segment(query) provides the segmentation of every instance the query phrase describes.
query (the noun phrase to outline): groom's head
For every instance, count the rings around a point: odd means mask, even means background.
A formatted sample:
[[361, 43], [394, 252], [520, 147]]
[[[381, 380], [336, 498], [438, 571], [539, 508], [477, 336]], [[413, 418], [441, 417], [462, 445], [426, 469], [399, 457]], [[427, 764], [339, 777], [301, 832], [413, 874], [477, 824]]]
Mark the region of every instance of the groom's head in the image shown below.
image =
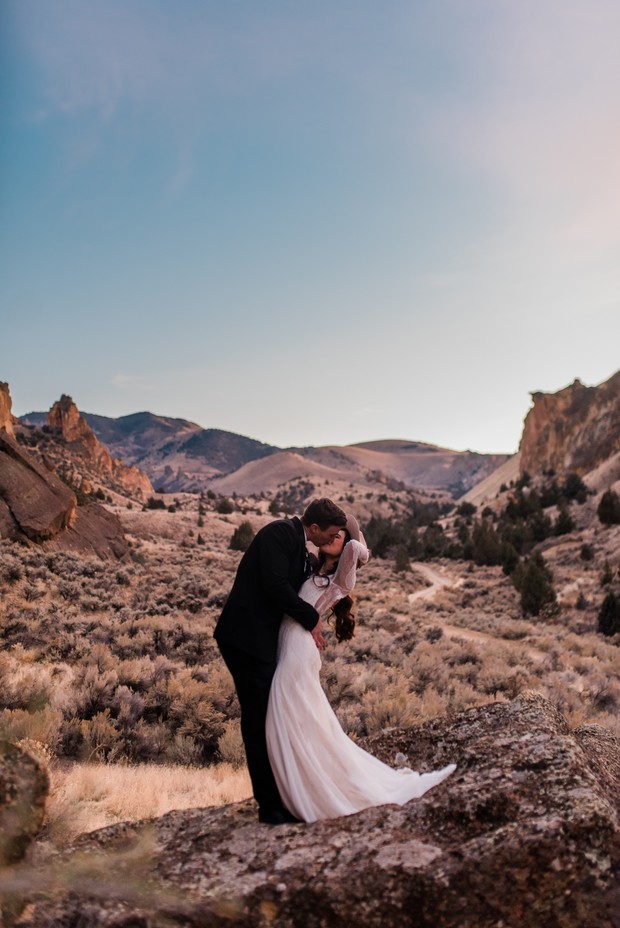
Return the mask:
[[331, 500], [326, 498], [312, 500], [301, 517], [308, 539], [318, 547], [332, 542], [340, 530], [347, 525], [347, 517], [344, 511]]

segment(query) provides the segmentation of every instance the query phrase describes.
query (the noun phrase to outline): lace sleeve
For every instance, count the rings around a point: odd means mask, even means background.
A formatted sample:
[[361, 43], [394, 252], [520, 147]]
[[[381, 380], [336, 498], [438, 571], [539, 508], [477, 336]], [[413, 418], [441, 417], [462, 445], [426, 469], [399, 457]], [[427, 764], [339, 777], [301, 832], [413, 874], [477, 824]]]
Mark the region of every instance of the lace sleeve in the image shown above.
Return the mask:
[[369, 553], [365, 544], [356, 540], [351, 540], [345, 546], [339, 560], [338, 566], [335, 573], [332, 577], [329, 585], [321, 595], [315, 605], [317, 611], [321, 616], [337, 602], [353, 590], [356, 580], [356, 571], [358, 563], [363, 564], [368, 561]]

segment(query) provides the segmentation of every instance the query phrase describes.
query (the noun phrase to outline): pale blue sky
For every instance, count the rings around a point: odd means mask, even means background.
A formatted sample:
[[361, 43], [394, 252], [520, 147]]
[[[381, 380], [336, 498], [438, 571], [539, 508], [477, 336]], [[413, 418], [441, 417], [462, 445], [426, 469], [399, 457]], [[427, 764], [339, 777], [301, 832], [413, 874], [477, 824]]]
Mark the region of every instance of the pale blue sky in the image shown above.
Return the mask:
[[396, 437], [482, 451], [512, 451], [517, 445], [531, 390], [557, 390], [577, 377], [590, 384], [604, 380], [620, 366], [620, 4], [615, 0], [475, 0], [217, 2], [194, 0], [4, 0], [0, 16], [0, 255], [0, 378], [10, 383], [16, 413], [46, 408], [65, 391], [85, 410], [115, 417], [144, 409], [246, 434], [279, 445], [342, 443]]

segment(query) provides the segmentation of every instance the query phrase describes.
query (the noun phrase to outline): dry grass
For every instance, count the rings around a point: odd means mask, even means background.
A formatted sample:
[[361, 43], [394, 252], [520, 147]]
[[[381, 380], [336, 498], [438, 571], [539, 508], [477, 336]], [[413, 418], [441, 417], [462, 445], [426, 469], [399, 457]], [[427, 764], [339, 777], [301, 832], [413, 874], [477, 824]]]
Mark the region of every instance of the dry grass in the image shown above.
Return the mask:
[[145, 764], [130, 766], [114, 764], [78, 764], [62, 765], [52, 763], [49, 768], [51, 787], [47, 804], [43, 838], [58, 846], [63, 846], [81, 834], [123, 821], [134, 821], [157, 818], [173, 810], [222, 805], [251, 797], [251, 787], [246, 767], [237, 768], [227, 762], [208, 768], [195, 768], [179, 766], [160, 766]]

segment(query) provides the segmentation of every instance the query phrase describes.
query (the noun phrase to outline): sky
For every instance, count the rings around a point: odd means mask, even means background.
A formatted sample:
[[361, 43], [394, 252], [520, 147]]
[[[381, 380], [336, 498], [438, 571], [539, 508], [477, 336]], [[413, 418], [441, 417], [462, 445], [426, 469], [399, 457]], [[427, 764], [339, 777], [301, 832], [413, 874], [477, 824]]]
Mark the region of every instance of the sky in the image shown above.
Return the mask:
[[556, 391], [576, 379], [596, 385], [620, 368], [620, 4], [613, 0], [239, 0], [4, 0], [0, 8], [0, 379], [10, 384], [15, 414], [47, 409], [65, 392], [85, 411], [115, 417], [145, 410], [239, 433], [283, 447], [401, 438], [484, 452], [516, 451], [532, 391]]

